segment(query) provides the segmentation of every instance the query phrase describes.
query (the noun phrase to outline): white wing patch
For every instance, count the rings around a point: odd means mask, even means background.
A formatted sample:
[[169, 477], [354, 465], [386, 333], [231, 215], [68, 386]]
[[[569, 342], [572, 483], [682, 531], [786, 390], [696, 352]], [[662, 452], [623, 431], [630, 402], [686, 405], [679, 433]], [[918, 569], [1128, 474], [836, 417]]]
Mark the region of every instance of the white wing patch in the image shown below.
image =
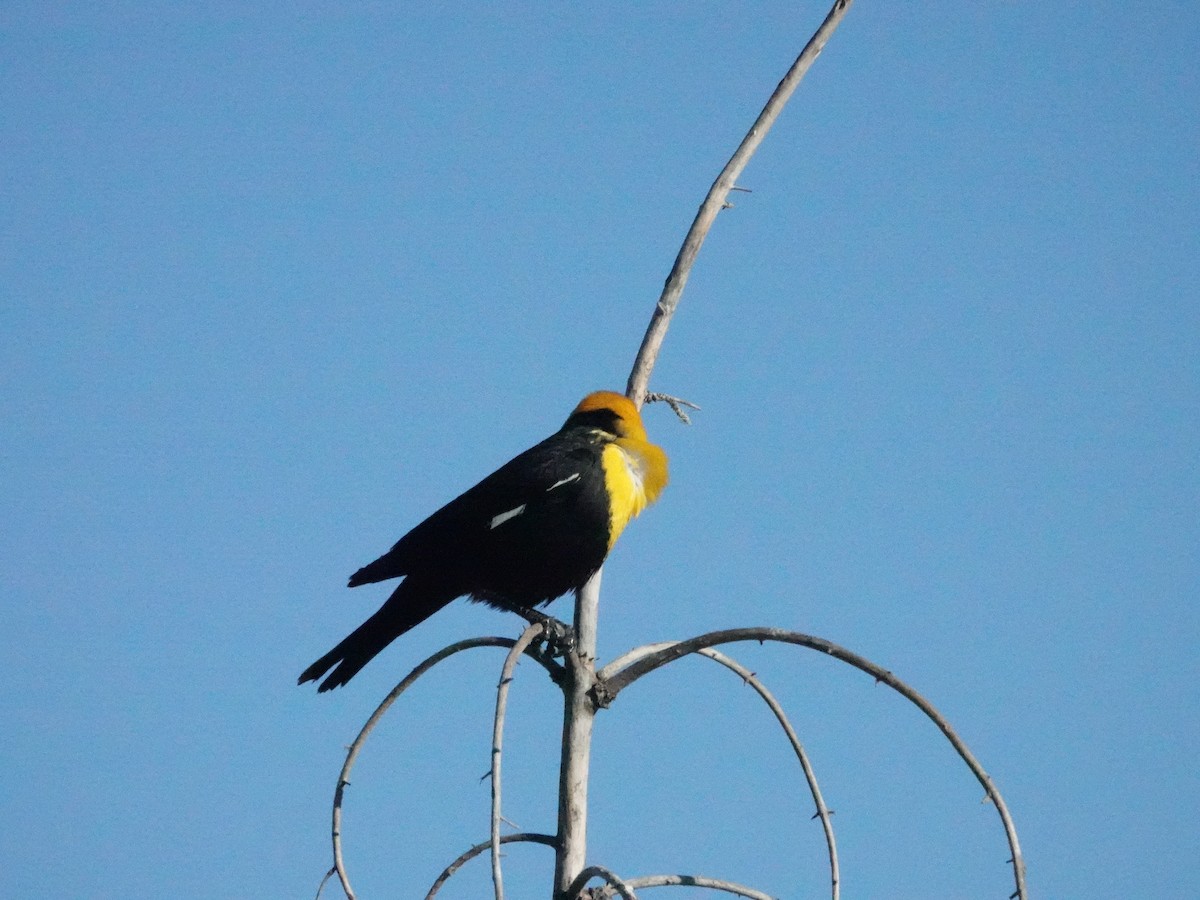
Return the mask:
[[574, 473], [562, 479], [561, 479], [546, 489], [546, 493], [554, 489], [572, 482], [579, 480], [581, 477], [579, 473]]
[[505, 522], [522, 514], [526, 508], [526, 503], [505, 512], [499, 514], [493, 517], [490, 522], [489, 528], [494, 529]]
[[[489, 528], [494, 529], [506, 522], [524, 513], [528, 504], [522, 504], [514, 508], [496, 515], [490, 520]], [[571, 483], [580, 479], [581, 475], [578, 473], [574, 473], [550, 485], [545, 491], [548, 492], [565, 485]]]

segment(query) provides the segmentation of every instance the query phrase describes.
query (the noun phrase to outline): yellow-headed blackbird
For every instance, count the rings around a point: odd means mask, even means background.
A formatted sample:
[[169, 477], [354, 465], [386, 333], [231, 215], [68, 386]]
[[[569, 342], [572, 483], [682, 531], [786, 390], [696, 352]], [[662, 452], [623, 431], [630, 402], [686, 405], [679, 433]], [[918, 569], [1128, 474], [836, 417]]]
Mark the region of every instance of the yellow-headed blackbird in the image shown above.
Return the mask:
[[344, 640], [304, 671], [299, 683], [317, 680], [333, 669], [318, 688], [321, 692], [343, 685], [388, 644], [461, 595], [500, 608], [532, 608], [581, 587], [598, 570], [627, 523], [656, 499], [668, 481], [668, 461], [663, 450], [649, 441], [636, 406], [623, 395], [602, 390], [585, 396], [558, 432], [519, 455], [408, 532], [387, 553], [352, 575], [349, 587], [405, 576], [382, 607]]

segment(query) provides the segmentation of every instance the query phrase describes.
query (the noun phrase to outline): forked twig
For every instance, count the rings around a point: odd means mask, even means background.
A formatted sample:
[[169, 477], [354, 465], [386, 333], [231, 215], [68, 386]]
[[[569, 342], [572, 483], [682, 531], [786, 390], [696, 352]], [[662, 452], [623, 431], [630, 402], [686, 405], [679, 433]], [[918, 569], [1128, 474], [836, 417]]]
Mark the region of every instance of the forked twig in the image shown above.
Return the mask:
[[501, 776], [503, 733], [508, 694], [517, 662], [525, 651], [546, 629], [540, 621], [528, 626], [511, 648], [505, 659], [498, 686], [493, 730], [491, 776], [491, 812], [490, 835], [492, 876], [496, 900], [504, 900], [500, 847], [501, 797]]
[[337, 872], [336, 867], [331, 867], [326, 873], [319, 884], [314, 900], [320, 900], [321, 895], [326, 885], [329, 881]]
[[[404, 679], [393, 688], [375, 710], [348, 749], [347, 756], [339, 775], [334, 797], [331, 829], [335, 871], [348, 900], [356, 900], [346, 869], [343, 856], [341, 836], [342, 808], [345, 788], [350, 784], [349, 775], [365, 741], [377, 724], [393, 703], [427, 671], [454, 654], [479, 647], [496, 646], [511, 648], [516, 643], [513, 639], [498, 637], [478, 637], [457, 642], [441, 649], [416, 666]], [[529, 653], [530, 657], [539, 662], [550, 673], [552, 678], [557, 677], [559, 666], [539, 654]]]
[[1002, 796], [982, 766], [945, 718], [920, 694], [891, 673], [867, 659], [827, 640], [804, 634], [781, 629], [760, 627], [733, 629], [708, 633], [647, 652], [632, 651], [624, 657], [633, 660], [617, 671], [610, 665], [598, 673], [599, 691], [609, 703], [622, 690], [644, 675], [676, 659], [715, 645], [748, 640], [790, 643], [822, 652], [862, 670], [899, 693], [915, 705], [938, 727], [973, 773], [996, 808], [1001, 819], [1010, 848], [1015, 885], [1014, 897], [1026, 900], [1025, 866], [1014, 824]]
[[[475, 845], [456, 858], [437, 878], [425, 896], [424, 900], [433, 900], [446, 881], [458, 871], [464, 864], [490, 848], [492, 843], [490, 839]], [[553, 848], [557, 846], [557, 839], [551, 835], [536, 833], [516, 833], [500, 837], [500, 843], [526, 842], [539, 843]]]
[[821, 821], [827, 846], [830, 870], [832, 900], [840, 900], [840, 871], [831, 814], [826, 805], [807, 754], [781, 706], [773, 695], [753, 673], [731, 658], [711, 648], [703, 648], [697, 652], [715, 661], [737, 673], [751, 687], [756, 691], [772, 711], [785, 733], [802, 768], [817, 810], [816, 815]]
[[684, 424], [691, 425], [691, 418], [684, 409], [685, 406], [694, 410], [702, 409], [697, 404], [682, 398], [660, 392], [647, 392], [644, 397], [644, 403], [665, 402]]
[[700, 207], [679, 251], [663, 289], [635, 360], [627, 385], [626, 393], [640, 408], [644, 399], [652, 371], [672, 316], [678, 304], [696, 257], [719, 211], [726, 205], [728, 194], [794, 91], [822, 50], [850, 6], [853, 0], [836, 0], [827, 16], [778, 85], [754, 123], [711, 187]]

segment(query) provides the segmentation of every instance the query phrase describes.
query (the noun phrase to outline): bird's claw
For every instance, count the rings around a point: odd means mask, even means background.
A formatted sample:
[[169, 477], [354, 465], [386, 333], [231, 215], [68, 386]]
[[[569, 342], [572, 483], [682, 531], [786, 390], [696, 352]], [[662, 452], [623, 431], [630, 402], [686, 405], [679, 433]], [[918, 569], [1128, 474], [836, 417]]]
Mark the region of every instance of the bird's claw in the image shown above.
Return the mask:
[[576, 638], [574, 630], [571, 626], [553, 617], [530, 609], [532, 615], [530, 620], [542, 625], [542, 633], [534, 643], [544, 643], [548, 655], [552, 658], [563, 658], [574, 650], [576, 645]]

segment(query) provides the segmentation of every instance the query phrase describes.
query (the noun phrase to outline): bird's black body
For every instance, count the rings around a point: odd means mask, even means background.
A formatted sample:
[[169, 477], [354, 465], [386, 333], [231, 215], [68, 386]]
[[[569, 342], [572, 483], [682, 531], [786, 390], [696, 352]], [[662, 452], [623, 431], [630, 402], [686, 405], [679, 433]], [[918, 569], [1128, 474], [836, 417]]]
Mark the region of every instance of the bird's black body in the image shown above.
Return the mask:
[[[603, 444], [594, 430], [576, 426], [561, 431], [518, 456], [415, 527], [380, 558], [356, 572], [348, 584], [354, 586], [437, 569], [463, 594], [509, 607], [514, 604], [528, 607], [548, 602], [581, 585], [600, 567], [608, 550], [609, 509], [600, 457]], [[524, 506], [523, 511], [493, 526], [495, 519]]]
[[581, 587], [601, 567], [611, 545], [611, 511], [602, 458], [606, 444], [613, 441], [617, 414], [607, 409], [577, 410], [559, 432], [524, 452], [417, 525], [382, 556], [350, 577], [349, 587], [405, 577], [377, 613], [301, 674], [300, 682], [319, 679], [332, 669], [319, 688], [322, 692], [344, 684], [389, 643], [461, 595], [502, 608], [534, 607]]

